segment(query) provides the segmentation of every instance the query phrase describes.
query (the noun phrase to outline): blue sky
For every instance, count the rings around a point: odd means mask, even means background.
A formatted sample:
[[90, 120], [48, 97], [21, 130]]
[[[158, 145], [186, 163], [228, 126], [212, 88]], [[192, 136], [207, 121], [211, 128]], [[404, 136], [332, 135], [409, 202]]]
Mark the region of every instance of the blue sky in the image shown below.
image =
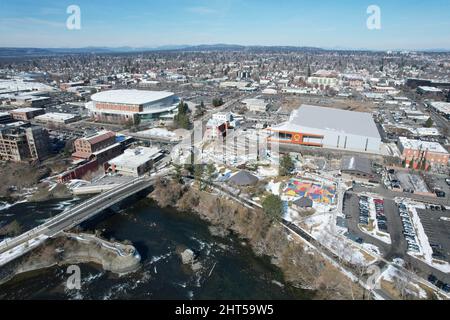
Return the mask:
[[[407, 49], [450, 48], [450, 0], [307, 0], [111, 0], [107, 1], [101, 0], [0, 0], [0, 46], [35, 47], [51, 47], [122, 46], [145, 47], [179, 44], [203, 44], [222, 43], [252, 45], [281, 45], [383, 49]], [[81, 30], [70, 30], [66, 29], [67, 7], [74, 4], [81, 8]], [[374, 4], [381, 8], [381, 30], [367, 30], [367, 7]]]

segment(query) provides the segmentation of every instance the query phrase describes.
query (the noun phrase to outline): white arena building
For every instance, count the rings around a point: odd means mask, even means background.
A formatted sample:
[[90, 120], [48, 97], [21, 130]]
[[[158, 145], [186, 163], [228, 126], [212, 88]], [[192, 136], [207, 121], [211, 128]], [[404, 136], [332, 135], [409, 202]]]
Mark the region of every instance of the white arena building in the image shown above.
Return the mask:
[[139, 122], [158, 118], [172, 113], [176, 110], [180, 99], [174, 93], [163, 91], [126, 90], [125, 90], [111, 90], [98, 93], [91, 96], [91, 101], [86, 105], [95, 121], [120, 124], [135, 124]]

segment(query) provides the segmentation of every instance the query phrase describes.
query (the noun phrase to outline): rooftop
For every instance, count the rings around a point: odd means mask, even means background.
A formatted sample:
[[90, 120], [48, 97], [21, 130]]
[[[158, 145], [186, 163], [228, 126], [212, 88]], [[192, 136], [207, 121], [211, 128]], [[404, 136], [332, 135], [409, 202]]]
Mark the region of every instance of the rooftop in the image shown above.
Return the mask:
[[161, 150], [155, 147], [150, 148], [146, 147], [138, 147], [133, 149], [128, 149], [121, 155], [109, 161], [110, 164], [113, 164], [119, 167], [123, 167], [132, 168], [136, 169], [142, 165], [155, 158], [159, 155]]
[[93, 135], [85, 137], [84, 139], [88, 141], [92, 144], [95, 144], [100, 142], [112, 138], [110, 137], [114, 137], [117, 135], [113, 132], [104, 130], [102, 131], [100, 131]]
[[430, 142], [426, 141], [416, 140], [409, 139], [405, 137], [401, 137], [400, 136], [399, 141], [404, 148], [406, 148], [414, 150], [420, 150], [446, 154], [448, 153], [446, 149], [440, 144], [436, 142]]
[[111, 90], [98, 93], [92, 95], [91, 100], [98, 102], [111, 103], [140, 105], [158, 101], [170, 97], [175, 94], [171, 92], [161, 91], [155, 91], [133, 90]]
[[20, 108], [12, 110], [11, 111], [11, 112], [18, 113], [23, 113], [39, 111], [43, 110], [45, 109], [39, 108], [26, 107], [24, 108]]
[[230, 183], [240, 186], [244, 186], [255, 185], [259, 180], [256, 176], [252, 174], [247, 171], [239, 171], [239, 172], [233, 175], [229, 180]]
[[442, 92], [442, 90], [434, 87], [426, 86], [420, 86], [417, 88], [425, 92], [433, 92], [438, 93]]
[[442, 102], [438, 101], [439, 102], [431, 102], [430, 105], [434, 108], [443, 113], [450, 114], [450, 103], [446, 102]]
[[371, 163], [369, 159], [367, 158], [355, 156], [346, 156], [348, 157], [343, 157], [341, 164], [341, 170], [346, 171], [357, 171], [362, 172], [368, 174], [372, 174]]
[[78, 116], [79, 115], [74, 114], [64, 113], [48, 113], [35, 117], [36, 120], [49, 121], [63, 121], [72, 119]]
[[301, 131], [311, 129], [318, 129], [330, 131], [334, 131], [338, 133], [343, 133], [376, 138], [380, 138], [379, 133], [371, 114], [330, 108], [307, 105], [303, 105], [298, 109], [293, 111], [288, 122], [273, 128], [274, 130], [293, 131]]

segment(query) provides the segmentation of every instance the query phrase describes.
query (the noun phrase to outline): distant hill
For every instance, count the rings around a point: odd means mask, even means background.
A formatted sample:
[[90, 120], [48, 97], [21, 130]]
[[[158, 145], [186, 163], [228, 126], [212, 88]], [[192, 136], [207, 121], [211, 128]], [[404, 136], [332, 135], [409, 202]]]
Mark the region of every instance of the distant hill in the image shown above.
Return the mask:
[[[230, 44], [209, 44], [205, 45], [170, 45], [155, 47], [130, 47], [126, 46], [120, 47], [93, 47], [71, 48], [28, 48], [0, 47], [0, 58], [32, 57], [43, 56], [49, 56], [73, 54], [104, 54], [127, 53], [149, 52], [162, 51], [187, 51], [191, 52], [218, 51], [243, 51], [266, 52], [284, 52], [288, 51], [293, 52], [311, 52], [336, 51], [371, 51], [366, 49], [336, 48], [322, 48], [302, 46], [265, 46], [249, 45], [249, 46]], [[443, 49], [418, 50], [424, 52], [449, 52], [449, 50]], [[373, 51], [374, 52], [382, 52], [380, 51]]]
[[93, 47], [71, 48], [18, 48], [0, 47], [0, 57], [22, 57], [45, 56], [75, 54], [101, 54], [144, 52], [161, 51], [317, 51], [324, 50], [319, 48], [286, 46], [248, 46], [229, 44], [213, 44], [209, 45], [169, 45], [157, 47]]

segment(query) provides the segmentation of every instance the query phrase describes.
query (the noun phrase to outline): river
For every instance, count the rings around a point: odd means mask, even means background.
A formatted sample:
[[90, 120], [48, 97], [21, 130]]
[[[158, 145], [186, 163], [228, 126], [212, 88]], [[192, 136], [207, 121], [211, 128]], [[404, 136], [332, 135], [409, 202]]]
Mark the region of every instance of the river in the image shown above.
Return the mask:
[[[102, 270], [99, 266], [87, 264], [81, 265], [81, 290], [68, 290], [65, 285], [69, 276], [66, 272], [66, 267], [55, 267], [20, 275], [0, 287], [0, 299], [235, 299], [308, 299], [313, 296], [307, 291], [294, 288], [285, 283], [279, 269], [273, 266], [267, 258], [257, 257], [245, 243], [233, 235], [224, 238], [212, 236], [206, 223], [193, 214], [181, 213], [171, 209], [160, 209], [151, 200], [143, 199], [113, 213], [103, 215], [101, 220], [90, 222], [85, 228], [89, 230], [102, 230], [102, 236], [108, 239], [130, 240], [142, 256], [142, 266], [139, 271], [125, 276], [119, 276]], [[3, 204], [0, 208], [0, 224], [17, 219], [24, 229], [28, 229], [58, 213], [66, 207], [78, 203], [80, 199], [61, 201], [50, 201], [38, 204], [25, 202], [8, 207]], [[195, 273], [189, 266], [183, 265], [178, 253], [186, 248], [190, 248], [198, 254], [198, 260], [204, 267]]]

